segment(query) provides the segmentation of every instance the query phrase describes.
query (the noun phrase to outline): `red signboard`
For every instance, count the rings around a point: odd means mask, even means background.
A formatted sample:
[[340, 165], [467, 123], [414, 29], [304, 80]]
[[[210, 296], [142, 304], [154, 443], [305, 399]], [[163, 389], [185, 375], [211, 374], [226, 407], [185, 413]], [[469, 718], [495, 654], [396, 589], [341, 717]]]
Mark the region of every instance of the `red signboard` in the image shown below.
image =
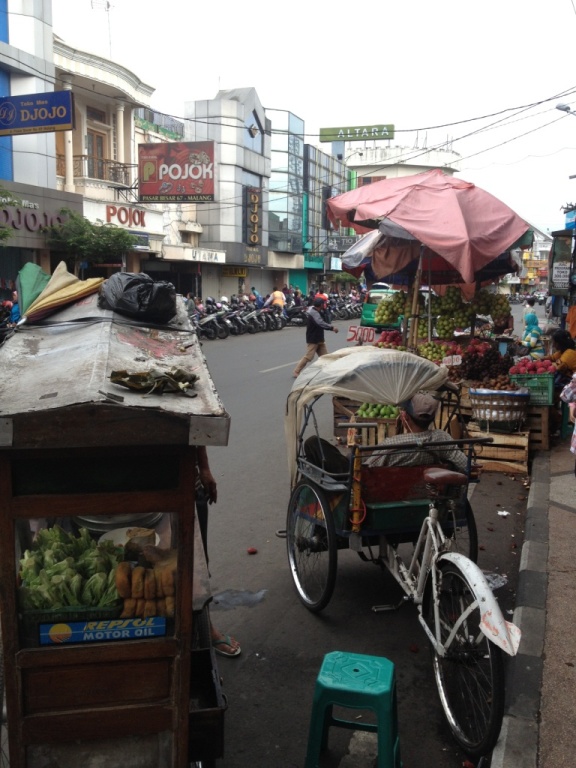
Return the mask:
[[174, 142], [139, 145], [139, 202], [209, 202], [214, 200], [214, 141], [203, 142]]

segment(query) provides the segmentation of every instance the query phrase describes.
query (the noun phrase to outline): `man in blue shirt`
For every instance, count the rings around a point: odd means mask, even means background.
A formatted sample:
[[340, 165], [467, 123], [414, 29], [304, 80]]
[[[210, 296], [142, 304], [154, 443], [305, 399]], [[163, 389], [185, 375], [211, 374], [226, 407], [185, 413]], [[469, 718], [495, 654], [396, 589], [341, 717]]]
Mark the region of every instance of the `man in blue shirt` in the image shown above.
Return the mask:
[[9, 322], [10, 325], [16, 325], [19, 321], [21, 317], [18, 301], [18, 295], [17, 291], [13, 291], [12, 298], [12, 308], [10, 313]]

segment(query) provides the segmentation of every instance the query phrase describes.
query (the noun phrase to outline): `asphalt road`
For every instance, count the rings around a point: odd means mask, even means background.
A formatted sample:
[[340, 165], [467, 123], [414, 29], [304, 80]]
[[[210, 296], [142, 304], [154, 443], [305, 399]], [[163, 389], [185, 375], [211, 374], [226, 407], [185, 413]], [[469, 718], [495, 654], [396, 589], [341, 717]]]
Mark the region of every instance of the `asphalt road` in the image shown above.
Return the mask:
[[[304, 330], [288, 328], [282, 331], [204, 343], [203, 347], [215, 385], [232, 419], [229, 446], [210, 449], [210, 462], [218, 483], [218, 504], [211, 508], [209, 531], [210, 570], [213, 595], [212, 616], [214, 624], [237, 637], [243, 648], [240, 658], [218, 660], [229, 705], [225, 718], [225, 758], [218, 762], [219, 768], [301, 768], [305, 756], [314, 683], [325, 652], [341, 650], [385, 656], [396, 664], [401, 748], [405, 768], [461, 768], [465, 757], [454, 743], [444, 721], [433, 677], [427, 642], [411, 605], [393, 613], [373, 614], [371, 605], [397, 601], [400, 590], [387, 574], [348, 551], [339, 554], [338, 577], [334, 598], [320, 616], [311, 614], [299, 603], [288, 568], [284, 539], [275, 536], [277, 529], [283, 529], [290, 489], [283, 431], [284, 404], [293, 381], [292, 369], [305, 348]], [[480, 564], [500, 586], [495, 592], [508, 619], [513, 609], [527, 491], [521, 479], [490, 472], [475, 486], [472, 501], [479, 529]], [[351, 732], [332, 728], [324, 768], [336, 766], [372, 767], [373, 758], [360, 755], [355, 739], [350, 747]], [[346, 345], [347, 322], [340, 321], [340, 334], [326, 333], [329, 350]], [[326, 403], [320, 419], [330, 435], [331, 405]], [[256, 548], [257, 554], [249, 555], [247, 549]]]

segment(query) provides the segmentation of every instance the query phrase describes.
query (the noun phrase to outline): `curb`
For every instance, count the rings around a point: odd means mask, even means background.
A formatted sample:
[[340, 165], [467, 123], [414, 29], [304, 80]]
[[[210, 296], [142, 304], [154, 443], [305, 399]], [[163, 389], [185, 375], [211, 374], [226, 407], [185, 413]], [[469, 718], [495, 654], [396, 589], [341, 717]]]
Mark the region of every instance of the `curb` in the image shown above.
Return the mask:
[[506, 706], [500, 738], [492, 754], [490, 768], [537, 768], [538, 758], [539, 717], [543, 667], [543, 654], [546, 619], [546, 604], [548, 584], [547, 567], [548, 563], [549, 537], [548, 511], [550, 482], [550, 453], [538, 452], [532, 463], [531, 484], [528, 497], [524, 541], [521, 554], [516, 605], [513, 620], [523, 633], [518, 654], [514, 657], [507, 659], [506, 676]]

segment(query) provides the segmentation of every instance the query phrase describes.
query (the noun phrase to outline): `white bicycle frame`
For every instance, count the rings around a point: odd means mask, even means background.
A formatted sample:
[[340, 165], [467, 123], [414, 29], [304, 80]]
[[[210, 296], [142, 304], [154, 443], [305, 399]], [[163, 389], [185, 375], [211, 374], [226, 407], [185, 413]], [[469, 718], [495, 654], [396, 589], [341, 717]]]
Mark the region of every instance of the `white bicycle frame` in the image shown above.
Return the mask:
[[[504, 619], [498, 604], [480, 568], [467, 557], [449, 550], [450, 542], [445, 536], [438, 519], [438, 510], [434, 502], [430, 502], [429, 515], [424, 521], [408, 568], [396, 549], [387, 540], [385, 536], [381, 536], [379, 559], [386, 567], [405, 593], [406, 597], [418, 607], [418, 618], [437, 654], [443, 657], [462, 625], [476, 608], [480, 607], [481, 620], [479, 628], [486, 637], [511, 656], [517, 653], [521, 637], [519, 628]], [[438, 581], [441, 562], [452, 562], [459, 567], [466, 577], [475, 599], [461, 615], [445, 642], [441, 643], [438, 589]], [[422, 614], [422, 607], [426, 581], [431, 576], [432, 597], [434, 610], [434, 633], [429, 627]], [[376, 612], [394, 609], [399, 606], [374, 606], [372, 610]]]

